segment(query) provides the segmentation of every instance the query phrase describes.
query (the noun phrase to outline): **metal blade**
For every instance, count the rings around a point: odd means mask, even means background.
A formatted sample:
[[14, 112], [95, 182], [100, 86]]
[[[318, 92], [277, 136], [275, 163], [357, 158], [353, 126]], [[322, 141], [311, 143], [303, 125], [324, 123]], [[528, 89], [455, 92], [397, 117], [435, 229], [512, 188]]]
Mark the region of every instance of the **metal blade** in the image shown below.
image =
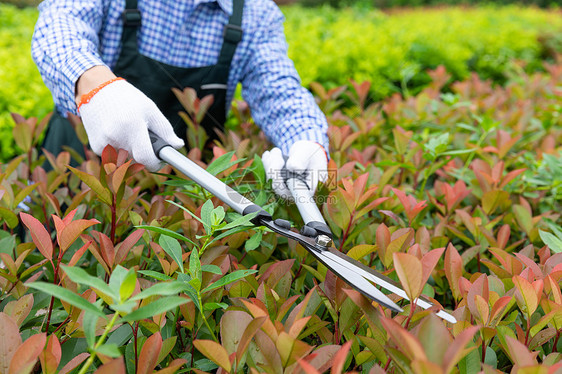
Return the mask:
[[[335, 261], [336, 258], [342, 261], [355, 265], [358, 273], [363, 277], [405, 299], [410, 300], [404, 290], [393, 280], [377, 272], [358, 261], [338, 251], [332, 247], [331, 247], [326, 249], [326, 250], [332, 257]], [[435, 305], [431, 302], [420, 297], [414, 301], [414, 304], [424, 309], [429, 309]], [[454, 316], [442, 310], [441, 310], [435, 314], [451, 323], [456, 323], [457, 321]]]
[[270, 219], [262, 219], [259, 223], [273, 231], [298, 242], [320, 262], [332, 271], [339, 277], [355, 289], [365, 295], [365, 296], [390, 309], [397, 312], [402, 312], [403, 310], [365, 278], [358, 273], [359, 269], [351, 264], [334, 257], [327, 251], [317, 246], [314, 239], [305, 236], [280, 226]]
[[357, 272], [353, 265], [347, 264], [342, 264], [339, 259], [335, 259], [326, 251], [311, 250], [305, 247], [314, 257], [348, 284], [369, 298], [386, 307], [396, 312], [400, 312], [404, 311], [382, 292], [374, 286], [364, 277]]

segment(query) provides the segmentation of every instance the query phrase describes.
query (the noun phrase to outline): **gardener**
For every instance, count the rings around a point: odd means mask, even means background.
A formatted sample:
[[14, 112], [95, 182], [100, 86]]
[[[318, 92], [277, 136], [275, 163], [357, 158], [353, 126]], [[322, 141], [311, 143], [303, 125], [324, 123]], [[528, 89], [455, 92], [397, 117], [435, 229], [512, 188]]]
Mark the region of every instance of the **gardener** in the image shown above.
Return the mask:
[[283, 154], [288, 155], [287, 168], [308, 173], [308, 184], [314, 192], [318, 180], [325, 176], [328, 144], [326, 120], [309, 92], [302, 87], [297, 72], [288, 56], [282, 25], [283, 15], [271, 0], [232, 0], [207, 0], [173, 1], [140, 0], [112, 1], [108, 0], [46, 0], [39, 6], [40, 14], [33, 37], [32, 54], [46, 84], [51, 91], [57, 108], [49, 124], [43, 147], [56, 155], [66, 144], [80, 151], [82, 147], [66, 117], [68, 111], [81, 116], [92, 150], [99, 155], [107, 144], [127, 150], [132, 157], [153, 172], [162, 166], [152, 150], [148, 130], [153, 131], [176, 149], [184, 145], [186, 125], [177, 113], [183, 109], [170, 88], [194, 87], [201, 98], [212, 93], [214, 100], [202, 124], [209, 135], [214, 138], [215, 129], [223, 129], [226, 114], [238, 83], [242, 83], [242, 94], [250, 106], [254, 120], [277, 147], [263, 154], [264, 165], [277, 193], [285, 197], [289, 195], [278, 171], [285, 165]]

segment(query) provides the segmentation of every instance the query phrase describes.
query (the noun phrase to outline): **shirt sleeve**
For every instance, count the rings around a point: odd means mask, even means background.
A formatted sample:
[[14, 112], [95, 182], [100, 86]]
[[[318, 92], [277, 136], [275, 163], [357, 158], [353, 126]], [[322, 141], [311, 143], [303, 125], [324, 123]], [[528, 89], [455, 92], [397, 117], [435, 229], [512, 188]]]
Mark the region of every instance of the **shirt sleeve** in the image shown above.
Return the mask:
[[327, 133], [328, 125], [325, 117], [317, 105], [311, 93], [301, 86], [301, 82], [293, 63], [287, 55], [287, 45], [284, 34], [283, 25], [284, 17], [275, 3], [271, 2], [271, 10], [264, 19], [260, 29], [252, 36], [251, 50], [247, 66], [242, 76], [242, 95], [249, 105], [255, 122], [259, 125], [271, 142], [281, 149], [286, 156], [292, 144], [299, 140], [308, 140], [316, 142], [323, 146], [328, 154], [329, 144]]
[[32, 40], [32, 56], [46, 85], [50, 89], [55, 103], [60, 113], [65, 116], [68, 111], [76, 114], [75, 93], [75, 85], [77, 80], [85, 71], [94, 66], [105, 65], [98, 52], [99, 46], [98, 34], [102, 24], [103, 14], [103, 6], [100, 0], [78, 1], [46, 0], [39, 5], [40, 14], [36, 24]]

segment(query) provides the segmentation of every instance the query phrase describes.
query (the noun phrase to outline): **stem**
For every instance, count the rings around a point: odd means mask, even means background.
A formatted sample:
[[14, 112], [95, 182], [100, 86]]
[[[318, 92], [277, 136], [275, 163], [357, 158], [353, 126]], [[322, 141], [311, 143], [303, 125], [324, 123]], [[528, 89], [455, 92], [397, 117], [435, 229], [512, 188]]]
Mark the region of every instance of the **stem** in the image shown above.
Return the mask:
[[409, 324], [413, 316], [415, 308], [415, 305], [412, 301], [410, 304], [410, 312], [408, 318], [404, 327], [406, 329], [408, 329]]
[[134, 346], [135, 364], [135, 368], [139, 369], [138, 368], [138, 322], [136, 322], [134, 328], [131, 326], [133, 330], [134, 342]]
[[481, 362], [484, 363], [485, 363], [486, 351], [486, 346], [485, 341], [483, 338], [482, 345], [482, 351]]
[[[57, 264], [55, 268], [54, 266], [54, 278], [53, 283], [54, 285], [58, 285], [58, 272], [62, 257], [62, 250], [63, 249], [59, 248], [59, 254], [57, 260]], [[54, 296], [52, 296], [51, 299], [46, 323], [46, 327], [45, 331], [48, 335], [49, 331], [49, 329], [50, 321], [54, 304]]]
[[[214, 341], [218, 343], [218, 340], [210, 326], [205, 316], [204, 311], [201, 312], [201, 313], [203, 320], [211, 335]], [[199, 305], [203, 305], [200, 293], [198, 291], [198, 297]]]
[[349, 223], [343, 236], [342, 237], [339, 250], [341, 252], [343, 252], [343, 248], [349, 234], [354, 218], [355, 211], [351, 214]]
[[60, 329], [69, 321], [70, 317], [70, 315], [58, 326], [57, 327], [53, 332], [52, 334], [54, 334]]
[[107, 337], [110, 331], [113, 327], [115, 323], [117, 320], [119, 314], [116, 312], [113, 317], [109, 323], [106, 327], [102, 335], [94, 347], [93, 351], [89, 358], [88, 359], [82, 367], [78, 374], [84, 374], [86, 373], [88, 369], [94, 361], [96, 355], [96, 351], [103, 343]]
[[117, 221], [116, 223], [116, 197], [114, 194], [113, 199], [113, 201], [111, 207], [111, 232], [110, 234], [113, 245], [115, 245], [115, 234]]
[[335, 322], [334, 329], [334, 344], [339, 344], [340, 340], [339, 323], [339, 316], [340, 314], [338, 310], [337, 314], [337, 318]]
[[384, 368], [384, 372], [387, 372], [389, 366], [391, 361], [391, 358], [389, 357], [386, 364]]
[[525, 340], [525, 346], [529, 345], [528, 344], [528, 340], [530, 332], [530, 321], [528, 317], [527, 322], [527, 326]]
[[560, 334], [562, 330], [558, 330], [556, 336], [554, 343], [553, 350], [553, 352], [558, 352], [557, 347], [560, 336]]

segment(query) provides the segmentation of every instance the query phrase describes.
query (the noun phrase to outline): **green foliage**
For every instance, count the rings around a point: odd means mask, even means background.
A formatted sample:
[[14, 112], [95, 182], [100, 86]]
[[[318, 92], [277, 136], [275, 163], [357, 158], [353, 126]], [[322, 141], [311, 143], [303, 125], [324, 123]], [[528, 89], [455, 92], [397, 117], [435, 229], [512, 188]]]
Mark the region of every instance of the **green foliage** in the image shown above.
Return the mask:
[[467, 78], [471, 72], [476, 72], [482, 77], [503, 83], [513, 66], [513, 59], [525, 60], [530, 71], [540, 68], [541, 59], [545, 51], [539, 40], [548, 33], [559, 36], [562, 31], [562, 22], [557, 12], [542, 11], [537, 9], [516, 7], [500, 7], [417, 9], [387, 14], [375, 10], [319, 8], [311, 9], [293, 6], [283, 8], [286, 18], [285, 31], [289, 45], [289, 53], [306, 86], [315, 81], [331, 86], [347, 84], [349, 78], [359, 81], [367, 80], [372, 83], [372, 97], [377, 100], [395, 92], [416, 93], [431, 80], [425, 71], [443, 64], [456, 80]]
[[[286, 16], [285, 30], [290, 54], [305, 85], [309, 86], [313, 82], [319, 82], [329, 87], [348, 83], [349, 78], [359, 81], [368, 80], [372, 82], [370, 99], [378, 100], [394, 93], [415, 94], [432, 80], [425, 71], [443, 64], [456, 80], [467, 78], [471, 71], [502, 84], [514, 68], [513, 59], [527, 61], [526, 71], [534, 71], [540, 68], [540, 60], [546, 55], [551, 57], [561, 52], [562, 22], [557, 12], [517, 7], [498, 7], [427, 9], [411, 10], [388, 15], [381, 12], [360, 8], [338, 10], [330, 8], [308, 9], [297, 6], [281, 8]], [[0, 83], [0, 160], [9, 160], [16, 152], [11, 136], [12, 121], [8, 113], [13, 112], [28, 116], [43, 117], [53, 108], [52, 99], [30, 57], [30, 42], [37, 11], [31, 8], [20, 10], [8, 5], [0, 4]], [[187, 92], [175, 91], [186, 107], [185, 119], [190, 128], [188, 142], [193, 147], [201, 147], [207, 136], [197, 124], [208, 108], [209, 98], [198, 100]]]
[[12, 6], [0, 4], [0, 136], [0, 160], [6, 160], [13, 156], [16, 151], [11, 134], [14, 120], [9, 116], [11, 112], [18, 113], [26, 117], [34, 116], [42, 118], [53, 109], [51, 94], [42, 81], [37, 68], [31, 58], [31, 39], [35, 22], [37, 18], [37, 11], [33, 9], [18, 9]]

